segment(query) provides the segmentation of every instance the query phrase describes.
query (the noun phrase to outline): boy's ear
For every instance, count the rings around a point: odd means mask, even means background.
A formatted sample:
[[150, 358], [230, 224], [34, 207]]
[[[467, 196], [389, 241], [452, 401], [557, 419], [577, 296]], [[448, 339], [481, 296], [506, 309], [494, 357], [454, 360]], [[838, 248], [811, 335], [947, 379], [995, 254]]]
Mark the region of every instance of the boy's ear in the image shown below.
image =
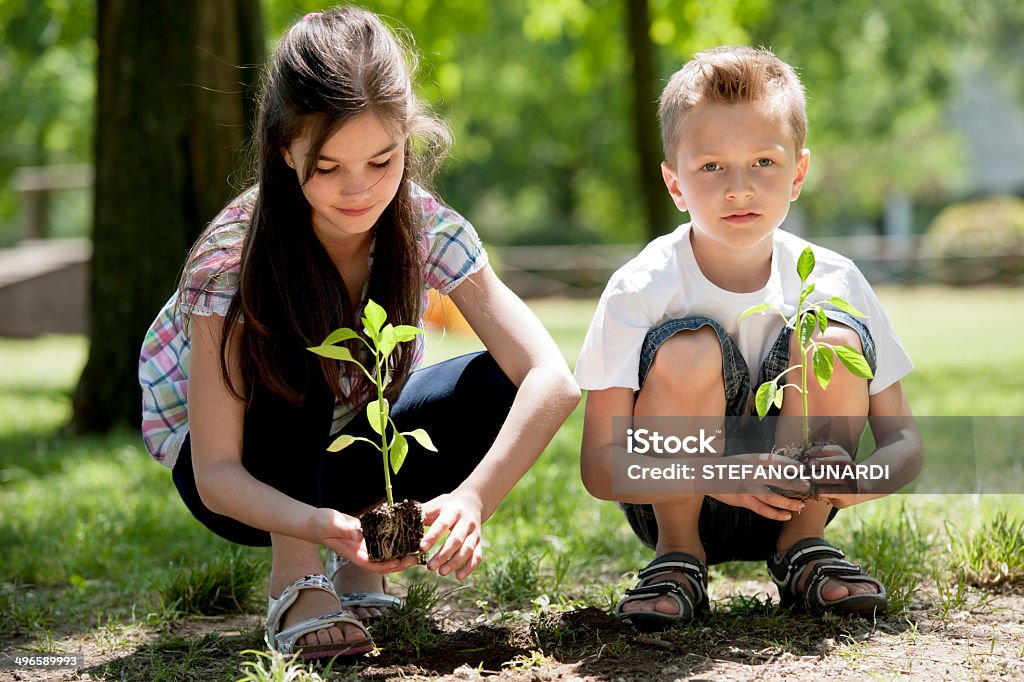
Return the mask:
[[799, 196], [801, 192], [803, 184], [809, 168], [810, 154], [810, 149], [804, 148], [797, 162], [796, 172], [791, 191], [791, 201], [795, 201]]
[[674, 204], [682, 212], [687, 212], [687, 208], [685, 199], [682, 195], [679, 185], [677, 176], [674, 170], [667, 162], [663, 161], [661, 167], [663, 179]]

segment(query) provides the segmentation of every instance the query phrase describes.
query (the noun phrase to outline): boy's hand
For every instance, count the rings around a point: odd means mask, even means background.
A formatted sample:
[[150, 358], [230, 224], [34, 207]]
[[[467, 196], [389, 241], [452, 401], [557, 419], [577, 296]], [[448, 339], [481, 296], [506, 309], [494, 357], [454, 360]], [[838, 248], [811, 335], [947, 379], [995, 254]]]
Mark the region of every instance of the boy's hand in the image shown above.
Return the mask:
[[450, 531], [447, 539], [439, 550], [428, 561], [427, 568], [444, 576], [454, 571], [457, 579], [461, 580], [469, 576], [482, 561], [483, 553], [481, 529], [482, 525], [482, 503], [477, 495], [459, 489], [435, 498], [423, 504], [424, 523], [430, 526], [421, 543], [420, 550], [427, 553], [446, 531]]
[[767, 518], [780, 521], [787, 521], [791, 519], [794, 513], [800, 513], [805, 507], [805, 502], [772, 493], [762, 494], [714, 494], [709, 496], [729, 505], [747, 508], [756, 513]]
[[778, 491], [805, 494], [812, 493], [811, 481], [805, 479], [771, 475], [787, 471], [800, 471], [803, 465], [798, 461], [779, 453], [748, 453], [701, 460], [705, 469], [710, 461], [712, 466], [717, 468], [715, 477], [701, 483], [701, 491], [713, 497], [727, 497], [734, 498], [738, 495], [752, 495], [756, 496], [775, 495]]
[[[791, 498], [771, 491], [769, 487], [796, 492], [810, 492], [810, 482], [805, 480], [793, 480], [781, 478], [759, 478], [733, 482], [721, 481], [717, 487], [726, 489], [722, 492], [711, 492], [708, 496], [730, 505], [746, 508], [760, 515], [773, 520], [786, 521], [791, 519], [794, 513], [799, 513], [806, 507], [802, 500]], [[721, 458], [724, 464], [748, 464], [761, 467], [790, 465], [800, 468], [800, 462], [777, 453], [750, 453]]]
[[416, 564], [416, 557], [404, 557], [386, 561], [370, 561], [358, 519], [330, 508], [320, 508], [314, 513], [312, 521], [315, 543], [327, 546], [362, 569], [378, 573], [389, 573], [402, 570]]
[[873, 495], [857, 494], [829, 494], [826, 492], [822, 492], [820, 497], [837, 509], [844, 509], [876, 498], [877, 496]]
[[[855, 462], [845, 449], [836, 443], [822, 446], [813, 446], [808, 451], [809, 460], [808, 464], [817, 472], [825, 472], [826, 476], [814, 478], [815, 492], [825, 499], [853, 497], [859, 492], [858, 480], [854, 477], [845, 477], [841, 475], [845, 470], [847, 466], [854, 466]], [[833, 505], [842, 508], [857, 502], [847, 502], [841, 505], [833, 503]], [[839, 473], [834, 477], [833, 472]]]

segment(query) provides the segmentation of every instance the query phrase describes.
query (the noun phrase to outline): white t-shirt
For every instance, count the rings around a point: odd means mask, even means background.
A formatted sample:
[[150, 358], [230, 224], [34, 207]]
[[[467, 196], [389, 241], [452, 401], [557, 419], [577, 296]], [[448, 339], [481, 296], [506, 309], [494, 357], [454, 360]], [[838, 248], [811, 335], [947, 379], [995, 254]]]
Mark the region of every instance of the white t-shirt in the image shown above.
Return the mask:
[[[801, 288], [795, 262], [810, 242], [781, 230], [775, 230], [771, 274], [765, 286], [756, 292], [738, 293], [722, 290], [705, 278], [696, 261], [690, 241], [690, 224], [684, 224], [671, 233], [655, 239], [612, 276], [600, 299], [577, 362], [574, 376], [582, 389], [600, 390], [616, 386], [639, 390], [638, 371], [642, 345], [647, 332], [668, 320], [699, 316], [716, 320], [735, 341], [751, 372], [751, 386], [756, 387], [760, 367], [783, 327], [783, 318], [773, 309], [738, 322], [740, 315], [750, 307], [765, 302], [779, 306], [788, 320], [795, 314]], [[816, 266], [808, 281], [817, 287], [808, 300], [815, 303], [838, 295], [867, 316], [860, 319], [870, 331], [876, 347], [877, 367], [868, 392], [874, 396], [903, 377], [914, 367], [868, 282], [851, 260], [832, 251], [814, 245]]]

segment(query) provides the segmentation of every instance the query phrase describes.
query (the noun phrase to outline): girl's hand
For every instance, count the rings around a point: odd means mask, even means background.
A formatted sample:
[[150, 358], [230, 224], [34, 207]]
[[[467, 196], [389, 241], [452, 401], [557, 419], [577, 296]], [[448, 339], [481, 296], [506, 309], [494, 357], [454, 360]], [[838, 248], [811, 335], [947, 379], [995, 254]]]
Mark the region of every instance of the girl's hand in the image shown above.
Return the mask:
[[476, 494], [458, 490], [435, 498], [423, 504], [424, 522], [431, 527], [421, 542], [421, 551], [428, 552], [447, 530], [451, 532], [441, 549], [428, 561], [427, 568], [436, 571], [443, 576], [455, 571], [455, 577], [460, 580], [469, 576], [482, 560], [482, 502]]
[[319, 508], [314, 514], [312, 521], [315, 541], [328, 547], [361, 568], [375, 573], [389, 573], [402, 570], [416, 564], [416, 557], [411, 556], [385, 561], [371, 561], [368, 556], [359, 519], [329, 508]]

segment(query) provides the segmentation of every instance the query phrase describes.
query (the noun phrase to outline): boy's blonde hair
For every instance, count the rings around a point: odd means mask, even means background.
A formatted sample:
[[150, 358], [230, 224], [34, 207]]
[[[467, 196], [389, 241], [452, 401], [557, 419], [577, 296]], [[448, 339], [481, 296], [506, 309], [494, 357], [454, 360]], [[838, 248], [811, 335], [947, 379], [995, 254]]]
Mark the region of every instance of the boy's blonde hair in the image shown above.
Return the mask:
[[796, 144], [796, 155], [800, 154], [804, 146], [807, 128], [806, 105], [804, 90], [794, 69], [765, 48], [724, 46], [700, 52], [672, 76], [661, 95], [659, 113], [665, 158], [671, 164], [681, 139], [686, 113], [701, 103], [727, 104], [750, 103], [766, 104], [774, 111], [785, 117]]

